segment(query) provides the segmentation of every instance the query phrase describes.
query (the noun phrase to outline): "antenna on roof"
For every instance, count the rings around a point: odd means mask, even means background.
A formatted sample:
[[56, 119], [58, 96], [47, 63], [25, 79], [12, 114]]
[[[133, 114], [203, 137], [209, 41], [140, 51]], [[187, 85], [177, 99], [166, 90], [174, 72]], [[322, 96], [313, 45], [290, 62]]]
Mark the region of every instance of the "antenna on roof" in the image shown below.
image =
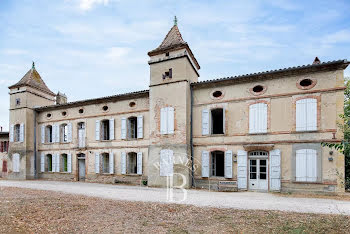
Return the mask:
[[35, 69], [35, 64], [33, 60], [32, 65], [32, 69]]
[[174, 26], [177, 26], [177, 17], [175, 15], [174, 20]]

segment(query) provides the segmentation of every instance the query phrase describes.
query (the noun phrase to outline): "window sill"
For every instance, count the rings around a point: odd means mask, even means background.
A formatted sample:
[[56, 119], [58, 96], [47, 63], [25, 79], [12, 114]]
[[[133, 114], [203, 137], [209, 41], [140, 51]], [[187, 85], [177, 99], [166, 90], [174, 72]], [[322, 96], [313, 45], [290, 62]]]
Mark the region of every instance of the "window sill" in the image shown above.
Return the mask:
[[318, 130], [305, 130], [301, 131], [294, 131], [291, 133], [297, 134], [298, 133], [302, 134], [305, 133], [316, 133], [320, 131]]
[[129, 173], [131, 174], [124, 174], [124, 176], [131, 176], [136, 177], [143, 176], [138, 174], [133, 174]]
[[214, 137], [225, 136], [225, 133], [221, 133], [223, 134], [211, 134], [207, 136]]
[[266, 132], [263, 132], [259, 133], [247, 133], [250, 135], [267, 135], [270, 133]]
[[324, 184], [322, 182], [318, 181], [313, 182], [303, 181], [294, 181], [291, 183], [300, 184]]
[[96, 141], [99, 142], [110, 142], [114, 140], [98, 140], [100, 141]]

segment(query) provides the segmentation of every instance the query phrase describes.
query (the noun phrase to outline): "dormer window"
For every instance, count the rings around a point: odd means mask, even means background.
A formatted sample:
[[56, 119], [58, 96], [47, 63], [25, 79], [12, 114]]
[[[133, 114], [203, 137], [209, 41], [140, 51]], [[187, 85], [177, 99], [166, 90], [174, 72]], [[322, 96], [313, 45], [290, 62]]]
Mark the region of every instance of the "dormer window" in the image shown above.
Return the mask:
[[172, 78], [172, 68], [171, 68], [163, 74], [163, 79], [170, 78]]

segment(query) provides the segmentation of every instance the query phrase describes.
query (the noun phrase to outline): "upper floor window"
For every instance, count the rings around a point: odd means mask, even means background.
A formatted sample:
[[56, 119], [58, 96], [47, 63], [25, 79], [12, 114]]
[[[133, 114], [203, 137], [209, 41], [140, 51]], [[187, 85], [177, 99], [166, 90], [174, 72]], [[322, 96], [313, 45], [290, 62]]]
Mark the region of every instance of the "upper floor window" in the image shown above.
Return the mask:
[[135, 117], [133, 116], [126, 119], [124, 116], [121, 120], [121, 139], [127, 139], [125, 138], [132, 139], [143, 138], [143, 116], [139, 116]]
[[215, 108], [217, 109], [208, 110], [206, 109], [202, 110], [202, 135], [217, 134], [224, 134], [225, 132], [225, 110], [222, 108]]
[[267, 111], [267, 104], [265, 103], [257, 103], [249, 106], [249, 133], [266, 133], [267, 131], [267, 120], [268, 116]]
[[21, 136], [20, 131], [20, 124], [16, 124], [14, 127], [14, 142], [19, 142], [20, 140], [20, 134]]
[[317, 151], [314, 149], [299, 149], [301, 150], [296, 150], [296, 159], [295, 163], [296, 177], [296, 181], [311, 182], [316, 182], [317, 180], [317, 170], [318, 172], [317, 164]]
[[10, 127], [9, 138], [10, 142], [23, 142], [24, 140], [24, 123], [20, 123], [22, 124], [14, 124], [16, 125], [11, 124]]
[[129, 117], [128, 120], [128, 138], [132, 139], [136, 139], [137, 137], [137, 118], [135, 117]]
[[172, 68], [171, 68], [163, 74], [162, 77], [164, 79], [168, 78], [172, 78]]
[[21, 102], [20, 98], [16, 98], [16, 106], [18, 106], [22, 103]]
[[68, 142], [68, 125], [66, 124], [61, 124], [60, 127], [60, 133], [61, 137], [60, 141], [63, 142]]
[[109, 120], [104, 120], [102, 121], [101, 122], [101, 136], [102, 140], [110, 140], [110, 129]]
[[160, 126], [161, 134], [174, 134], [174, 108], [172, 107], [164, 107], [166, 108], [161, 108], [161, 121]]
[[47, 125], [45, 128], [45, 138], [46, 138], [45, 142], [50, 143], [54, 142], [53, 141], [53, 130], [52, 125]]
[[114, 140], [114, 119], [110, 119], [108, 120], [107, 119], [100, 121], [101, 120], [96, 120], [96, 126], [95, 139], [98, 140]]
[[305, 98], [307, 99], [303, 99], [296, 101], [296, 131], [312, 131], [317, 130], [317, 99], [313, 98]]

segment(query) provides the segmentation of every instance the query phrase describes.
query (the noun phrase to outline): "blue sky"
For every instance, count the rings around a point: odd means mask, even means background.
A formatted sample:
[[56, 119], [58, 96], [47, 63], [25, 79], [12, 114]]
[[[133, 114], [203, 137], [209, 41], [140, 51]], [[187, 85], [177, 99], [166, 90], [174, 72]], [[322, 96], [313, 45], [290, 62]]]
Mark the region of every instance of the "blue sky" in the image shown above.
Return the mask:
[[[190, 46], [201, 66], [200, 80], [204, 80], [312, 63], [316, 55], [323, 61], [342, 59], [350, 59], [350, 1], [324, 1], [320, 0], [302, 1], [277, 0], [265, 1], [254, 0], [250, 1], [219, 1], [199, 0], [195, 1], [175, 0], [150, 0], [146, 1], [116, 0], [0, 0], [0, 125], [8, 130], [8, 111], [9, 105], [8, 86], [18, 82], [31, 67], [31, 62], [35, 61], [37, 69], [50, 89], [55, 92], [60, 91], [67, 94], [69, 101], [112, 95], [127, 92], [148, 89], [149, 71], [147, 52], [157, 47], [172, 26], [174, 14], [178, 17], [178, 25], [184, 39]], [[345, 75], [350, 75], [349, 68]]]

